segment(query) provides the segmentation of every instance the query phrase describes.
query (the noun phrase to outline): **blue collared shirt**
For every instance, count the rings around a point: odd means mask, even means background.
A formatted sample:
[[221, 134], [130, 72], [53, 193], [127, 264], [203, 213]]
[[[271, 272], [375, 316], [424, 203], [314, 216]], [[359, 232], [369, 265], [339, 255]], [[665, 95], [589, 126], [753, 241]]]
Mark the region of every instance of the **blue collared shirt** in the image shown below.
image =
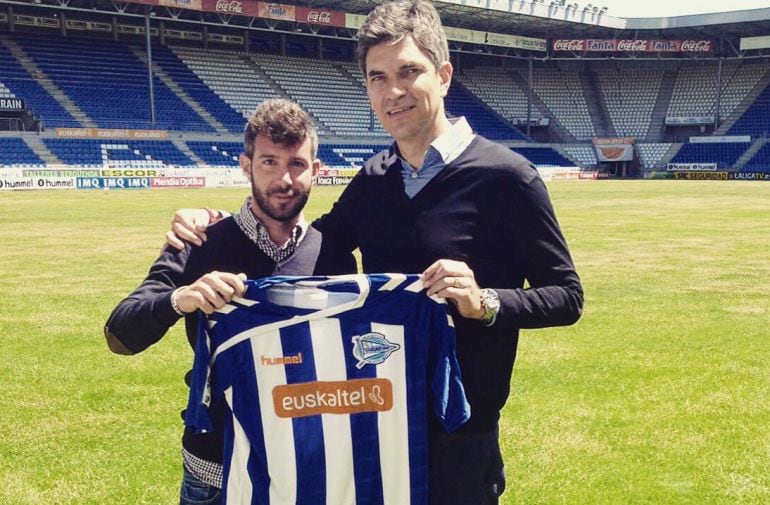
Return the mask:
[[450, 163], [462, 154], [475, 137], [466, 119], [462, 117], [458, 119], [450, 119], [453, 123], [451, 128], [433, 141], [427, 151], [421, 168], [415, 169], [405, 159], [399, 155], [402, 166], [402, 176], [407, 196], [411, 199], [442, 170]]

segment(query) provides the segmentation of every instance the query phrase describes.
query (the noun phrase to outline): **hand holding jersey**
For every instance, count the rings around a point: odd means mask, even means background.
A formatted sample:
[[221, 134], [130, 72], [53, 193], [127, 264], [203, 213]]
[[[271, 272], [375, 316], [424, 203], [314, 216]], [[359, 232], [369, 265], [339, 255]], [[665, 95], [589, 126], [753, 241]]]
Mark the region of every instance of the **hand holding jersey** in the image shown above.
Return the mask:
[[487, 313], [482, 304], [481, 289], [476, 282], [473, 270], [464, 262], [444, 259], [435, 262], [422, 273], [422, 279], [429, 296], [434, 294], [453, 303], [461, 316], [472, 319], [480, 319]]
[[172, 305], [181, 314], [188, 314], [200, 310], [209, 315], [229, 302], [235, 297], [242, 296], [245, 291], [244, 282], [247, 276], [243, 273], [236, 274], [214, 271], [200, 277], [195, 283], [188, 286], [183, 286], [177, 289], [172, 295]]

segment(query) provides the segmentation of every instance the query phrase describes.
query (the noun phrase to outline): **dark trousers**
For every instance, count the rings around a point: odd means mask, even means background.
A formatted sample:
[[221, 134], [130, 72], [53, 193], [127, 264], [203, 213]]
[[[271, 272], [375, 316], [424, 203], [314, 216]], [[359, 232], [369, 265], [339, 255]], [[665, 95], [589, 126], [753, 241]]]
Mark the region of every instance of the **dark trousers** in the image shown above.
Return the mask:
[[484, 433], [432, 433], [429, 437], [429, 483], [430, 505], [496, 505], [505, 488], [504, 466], [499, 446], [498, 429]]

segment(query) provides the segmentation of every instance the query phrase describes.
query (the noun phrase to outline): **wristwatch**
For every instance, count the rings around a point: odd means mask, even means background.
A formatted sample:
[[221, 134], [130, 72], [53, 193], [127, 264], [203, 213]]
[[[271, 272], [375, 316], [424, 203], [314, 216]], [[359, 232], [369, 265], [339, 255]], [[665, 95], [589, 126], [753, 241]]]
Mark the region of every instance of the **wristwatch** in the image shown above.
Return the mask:
[[500, 309], [500, 302], [498, 293], [493, 289], [486, 288], [481, 290], [481, 305], [485, 312], [485, 313], [480, 320], [485, 326], [490, 326], [494, 324]]

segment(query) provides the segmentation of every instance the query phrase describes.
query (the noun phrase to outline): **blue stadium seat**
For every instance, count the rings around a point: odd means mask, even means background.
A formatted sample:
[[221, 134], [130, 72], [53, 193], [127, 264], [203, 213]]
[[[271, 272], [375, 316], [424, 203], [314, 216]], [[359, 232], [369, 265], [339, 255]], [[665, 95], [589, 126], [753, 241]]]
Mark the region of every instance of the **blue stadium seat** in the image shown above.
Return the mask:
[[0, 166], [10, 167], [17, 166], [45, 166], [44, 162], [35, 152], [31, 150], [23, 140], [19, 138], [0, 138]]
[[196, 168], [195, 164], [170, 141], [131, 140], [71, 139], [64, 139], [52, 138], [43, 140], [46, 146], [61, 160], [66, 164], [82, 166], [102, 167], [107, 166], [115, 168], [125, 167], [138, 168], [162, 168], [168, 166], [179, 166], [189, 168]]
[[168, 48], [156, 45], [153, 49], [153, 60], [194, 100], [205, 109], [231, 132], [239, 132], [243, 130], [244, 120], [243, 116], [235, 110], [231, 106], [215, 93], [183, 62]]
[[770, 142], [762, 146], [759, 150], [743, 167], [742, 171], [747, 172], [757, 172], [770, 173]]
[[24, 99], [28, 109], [30, 109], [37, 119], [43, 119], [46, 127], [81, 127], [80, 123], [61, 106], [22, 66], [3, 44], [0, 44], [0, 81], [19, 98]]
[[575, 163], [569, 160], [552, 148], [544, 147], [516, 147], [511, 149], [523, 156], [537, 166], [551, 166], [574, 167]]
[[465, 116], [474, 131], [479, 134], [493, 140], [528, 140], [525, 135], [490, 112], [468, 91], [454, 81], [445, 100], [446, 111], [452, 116]]
[[90, 118], [101, 128], [145, 128], [192, 131], [213, 131], [213, 129], [156, 76], [154, 82], [156, 121], [154, 125], [150, 122], [150, 108], [146, 66], [130, 49], [126, 44], [109, 40], [33, 36], [15, 33], [14, 39], [58, 87]]
[[366, 160], [375, 154], [389, 146], [377, 145], [357, 145], [335, 144], [322, 144], [319, 148], [318, 157], [325, 166], [341, 168], [354, 168], [362, 167]]
[[243, 144], [239, 142], [207, 141], [187, 141], [186, 143], [189, 148], [193, 152], [207, 164], [213, 166], [225, 166], [235, 168], [239, 167], [238, 157], [243, 151]]
[[738, 142], [716, 143], [708, 142], [706, 143], [691, 143], [685, 144], [671, 161], [673, 163], [716, 163], [718, 169], [727, 169], [732, 168], [738, 159], [749, 148], [751, 144], [747, 142]]
[[729, 130], [727, 134], [734, 135], [749, 135], [757, 137], [770, 133], [770, 86], [767, 86], [752, 104], [734, 124]]

